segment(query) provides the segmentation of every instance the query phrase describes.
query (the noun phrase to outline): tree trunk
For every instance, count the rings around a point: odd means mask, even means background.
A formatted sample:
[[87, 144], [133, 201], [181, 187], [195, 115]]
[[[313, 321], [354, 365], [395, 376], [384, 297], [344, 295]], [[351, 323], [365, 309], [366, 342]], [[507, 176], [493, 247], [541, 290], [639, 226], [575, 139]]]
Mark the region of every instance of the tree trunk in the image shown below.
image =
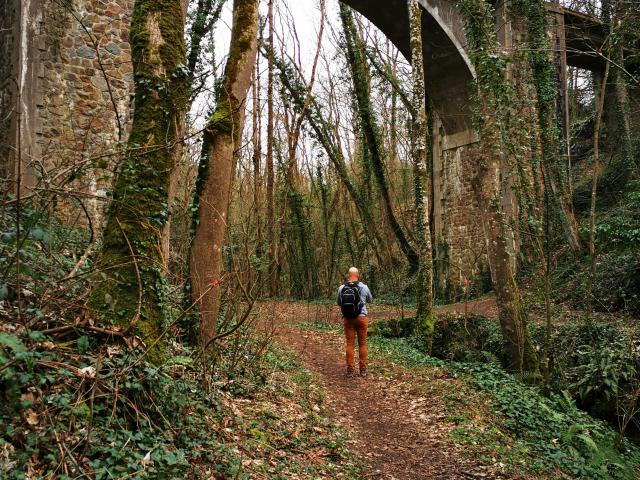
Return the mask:
[[528, 3], [528, 7], [523, 13], [526, 17], [525, 24], [528, 30], [529, 62], [533, 76], [533, 82], [536, 88], [538, 119], [541, 137], [540, 139], [543, 156], [542, 167], [545, 171], [545, 176], [552, 193], [553, 213], [560, 225], [564, 239], [574, 254], [579, 256], [583, 251], [583, 247], [579, 233], [579, 227], [576, 219], [571, 195], [570, 176], [570, 169], [561, 156], [562, 152], [559, 131], [557, 127], [557, 104], [558, 98], [556, 64], [556, 60], [548, 40], [545, 22], [537, 21], [532, 19], [544, 19], [546, 14], [543, 0], [537, 0]]
[[276, 254], [275, 217], [274, 192], [274, 164], [273, 151], [274, 129], [274, 55], [273, 47], [274, 37], [274, 27], [273, 0], [269, 0], [268, 7], [269, 42], [268, 57], [267, 113], [267, 148], [265, 172], [266, 176], [267, 227], [268, 254], [269, 262], [268, 266], [269, 286], [269, 292], [271, 296], [277, 295]]
[[260, 209], [261, 187], [262, 180], [261, 171], [261, 158], [262, 154], [261, 137], [260, 106], [259, 90], [260, 92], [259, 71], [258, 65], [256, 64], [253, 77], [252, 85], [253, 101], [252, 122], [253, 134], [252, 136], [253, 150], [252, 162], [253, 166], [253, 204], [256, 228], [259, 238], [260, 230]]
[[[256, 258], [261, 261], [263, 255], [262, 234], [261, 201], [262, 193], [261, 188], [263, 179], [262, 178], [261, 170], [262, 152], [260, 104], [260, 84], [259, 63], [257, 60], [254, 70], [252, 85], [253, 108], [252, 109], [252, 123], [253, 133], [252, 137], [253, 149], [253, 155], [252, 159], [253, 167], [253, 223], [255, 227], [255, 237], [256, 241], [255, 254]], [[256, 282], [259, 290], [257, 295], [260, 295], [262, 273], [261, 269], [257, 269], [256, 274]]]
[[[174, 214], [177, 187], [185, 165], [181, 163], [183, 159], [184, 139], [186, 128], [187, 113], [194, 99], [194, 95], [200, 91], [202, 85], [194, 86], [195, 76], [204, 36], [214, 27], [220, 16], [222, 9], [226, 0], [219, 0], [214, 4], [214, 0], [199, 0], [195, 14], [195, 18], [189, 33], [190, 42], [187, 57], [187, 76], [181, 75], [189, 92], [188, 101], [184, 102], [184, 109], [175, 116], [178, 120], [176, 137], [178, 140], [173, 151], [174, 158], [173, 163], [174, 167], [171, 173], [168, 190], [168, 216], [162, 232], [162, 244], [163, 265], [167, 273], [170, 268], [170, 259], [171, 251], [170, 247], [172, 218]], [[188, 1], [182, 0], [183, 11], [186, 15]]]
[[[199, 64], [199, 60], [202, 49], [202, 44], [205, 37], [213, 28], [221, 16], [222, 9], [227, 0], [198, 0], [189, 36], [190, 41], [187, 62], [187, 68], [189, 72], [191, 83], [193, 83], [195, 79]], [[192, 93], [196, 93], [200, 90], [199, 86], [193, 89]]]
[[178, 145], [181, 140], [188, 93], [188, 77], [181, 67], [185, 64], [184, 27], [184, 13], [182, 0], [135, 0], [130, 32], [135, 90], [135, 103], [132, 128], [128, 144], [129, 149], [114, 186], [113, 199], [108, 215], [98, 267], [104, 280], [93, 285], [87, 304], [102, 321], [127, 326], [132, 325], [149, 348], [149, 360], [161, 363], [163, 356], [163, 346], [160, 340], [162, 325], [165, 318], [164, 297], [165, 285], [162, 237], [168, 218], [168, 205], [171, 173], [174, 167]]
[[[515, 278], [512, 259], [513, 252], [508, 246], [508, 219], [502, 207], [501, 198], [509, 193], [502, 180], [500, 157], [490, 152], [482, 161], [473, 185], [482, 215], [482, 222], [487, 240], [487, 252], [493, 287], [496, 293], [500, 324], [510, 360], [509, 369], [518, 372], [526, 371], [535, 373], [539, 370], [537, 357], [528, 333], [524, 308]], [[493, 139], [483, 139], [483, 141], [490, 141]]]
[[385, 172], [384, 155], [381, 138], [370, 96], [370, 74], [364, 50], [365, 48], [356, 28], [350, 7], [340, 3], [340, 11], [347, 47], [347, 58], [351, 68], [354, 90], [357, 102], [357, 112], [360, 119], [360, 126], [363, 131], [363, 136], [370, 154], [370, 158], [379, 191], [382, 199], [387, 220], [395, 237], [400, 249], [406, 256], [413, 272], [418, 269], [418, 255], [410, 243], [396, 217], [393, 207]]
[[593, 142], [593, 165], [591, 197], [590, 208], [589, 251], [590, 261], [590, 274], [587, 286], [588, 317], [590, 321], [593, 306], [593, 284], [596, 272], [596, 248], [595, 241], [596, 219], [597, 187], [601, 168], [600, 155], [600, 141], [602, 121], [603, 114], [610, 68], [610, 63], [607, 56], [605, 69], [597, 96], [594, 131]]
[[[632, 126], [628, 85], [625, 79], [626, 74], [622, 70], [625, 64], [625, 51], [629, 51], [625, 30], [630, 28], [624, 24], [630, 21], [630, 12], [624, 0], [609, 1], [605, 0], [602, 4], [602, 20], [604, 24], [605, 33], [609, 41], [607, 57], [611, 63], [609, 78], [613, 86], [613, 90], [606, 92], [602, 122], [605, 126], [607, 138], [612, 138], [618, 141], [606, 146], [616, 162], [617, 157], [621, 159], [613, 168], [619, 168], [619, 174], [628, 178], [629, 162], [629, 157], [632, 153]], [[636, 6], [636, 11], [640, 11]]]
[[424, 339], [426, 352], [430, 353], [432, 348], [435, 320], [433, 312], [433, 268], [429, 201], [430, 197], [428, 175], [428, 161], [427, 146], [428, 128], [425, 95], [425, 86], [422, 32], [422, 9], [416, 0], [408, 0], [408, 9], [409, 13], [413, 92], [413, 103], [416, 109], [413, 115], [412, 138], [412, 153], [414, 165], [415, 200], [416, 209], [415, 216], [417, 241], [419, 246], [419, 264], [416, 282], [416, 294], [417, 302], [416, 325]]
[[258, 11], [258, 0], [235, 0], [233, 8], [233, 23], [229, 56], [225, 69], [224, 81], [218, 91], [216, 108], [205, 129], [195, 201], [198, 221], [191, 249], [190, 264], [193, 300], [198, 304], [201, 316], [200, 341], [204, 348], [216, 334], [218, 313], [220, 308], [221, 278], [223, 267], [222, 249], [225, 237], [234, 159], [234, 152], [239, 146], [244, 120], [245, 103], [255, 61]]
[[[523, 163], [526, 157], [519, 152], [515, 155], [505, 143], [513, 133], [510, 128], [514, 114], [512, 99], [515, 94], [511, 84], [514, 80], [509, 71], [510, 64], [494, 61], [492, 57], [501, 47], [498, 43], [491, 6], [483, 0], [463, 0], [466, 32], [469, 39], [470, 57], [476, 68], [478, 79], [474, 96], [475, 123], [481, 134], [481, 141], [478, 147], [477, 169], [472, 181], [472, 185], [478, 204], [487, 245], [487, 252], [493, 287], [496, 293], [501, 328], [509, 359], [509, 370], [531, 373], [536, 378], [539, 374], [538, 360], [528, 332], [524, 307], [515, 278], [513, 243], [509, 240], [512, 236], [511, 218], [506, 211], [502, 200], [513, 193], [512, 177], [518, 170], [525, 167]], [[515, 182], [516, 189], [524, 182]]]

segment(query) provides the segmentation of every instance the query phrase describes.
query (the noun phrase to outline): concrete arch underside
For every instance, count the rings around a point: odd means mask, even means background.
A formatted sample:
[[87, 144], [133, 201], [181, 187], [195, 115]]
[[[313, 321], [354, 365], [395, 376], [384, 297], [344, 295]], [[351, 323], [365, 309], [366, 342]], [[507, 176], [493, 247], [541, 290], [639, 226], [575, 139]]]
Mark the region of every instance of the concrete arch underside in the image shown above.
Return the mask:
[[[467, 42], [464, 35], [462, 19], [455, 8], [455, 3], [448, 0], [418, 0], [423, 8], [423, 36], [425, 67], [426, 90], [437, 112], [446, 136], [456, 144], [463, 144], [474, 138], [469, 91], [470, 85], [474, 77], [473, 67], [464, 49]], [[406, 0], [341, 0], [366, 17], [384, 33], [406, 58], [410, 59], [408, 8]]]

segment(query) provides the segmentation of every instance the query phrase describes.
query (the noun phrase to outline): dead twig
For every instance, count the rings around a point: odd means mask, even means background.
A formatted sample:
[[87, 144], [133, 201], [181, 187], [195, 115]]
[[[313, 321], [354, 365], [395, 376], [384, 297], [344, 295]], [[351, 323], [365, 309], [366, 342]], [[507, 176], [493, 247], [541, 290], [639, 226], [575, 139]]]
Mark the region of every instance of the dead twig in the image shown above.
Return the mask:
[[111, 336], [124, 337], [126, 334], [126, 332], [116, 330], [112, 330], [89, 325], [80, 326], [72, 325], [65, 325], [61, 326], [43, 330], [36, 330], [45, 335], [53, 335], [81, 329], [83, 329], [95, 333]]

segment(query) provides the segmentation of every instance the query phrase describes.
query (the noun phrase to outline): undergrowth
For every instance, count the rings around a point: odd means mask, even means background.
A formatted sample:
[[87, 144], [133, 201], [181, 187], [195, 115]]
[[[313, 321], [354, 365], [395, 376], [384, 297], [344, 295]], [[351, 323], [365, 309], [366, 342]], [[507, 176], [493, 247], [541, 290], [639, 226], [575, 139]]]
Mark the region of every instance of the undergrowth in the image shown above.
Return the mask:
[[558, 469], [574, 478], [589, 479], [619, 478], [624, 479], [635, 479], [640, 468], [640, 450], [625, 440], [621, 440], [614, 430], [605, 423], [591, 417], [578, 409], [570, 398], [561, 395], [543, 396], [537, 388], [525, 385], [496, 365], [476, 363], [466, 363], [439, 360], [423, 354], [411, 344], [411, 340], [374, 337], [371, 342], [374, 353], [381, 353], [393, 361], [410, 367], [427, 366], [443, 368], [453, 374], [462, 376], [486, 397], [492, 411], [492, 424], [501, 431], [507, 432], [517, 440], [516, 451], [527, 452], [529, 469], [549, 472]]
[[[502, 343], [497, 322], [478, 316], [474, 321], [451, 315], [448, 319], [457, 332], [466, 331], [464, 343], [461, 334], [455, 340], [446, 329], [438, 328], [434, 344], [437, 353], [450, 352], [447, 360], [424, 355], [418, 340], [411, 335], [399, 339], [397, 335], [406, 325], [401, 322], [375, 322], [369, 342], [371, 355], [417, 370], [417, 376], [423, 367], [443, 369], [453, 378], [463, 378], [467, 384], [461, 398], [450, 398], [454, 405], [447, 411], [448, 419], [458, 426], [451, 432], [456, 441], [468, 445], [474, 455], [488, 457], [503, 464], [506, 471], [513, 473], [534, 472], [540, 476], [556, 478], [562, 476], [584, 479], [635, 479], [640, 471], [640, 449], [622, 437], [604, 421], [594, 418], [581, 410], [566, 389], [545, 397], [538, 387], [525, 385], [520, 379], [502, 369], [498, 356], [492, 353], [491, 349], [501, 348]], [[572, 369], [567, 367], [565, 382], [581, 382], [585, 366], [578, 361]], [[339, 325], [323, 322], [299, 325], [303, 328], [338, 333]], [[569, 340], [576, 338], [558, 331], [557, 350], [567, 349]], [[469, 419], [466, 410], [482, 410], [481, 402], [487, 402], [489, 411], [482, 414], [480, 419]], [[483, 345], [486, 350], [471, 347], [473, 342]], [[534, 336], [541, 331], [535, 328]], [[592, 380], [597, 384], [602, 378]]]
[[[638, 409], [640, 386], [640, 334], [634, 326], [623, 320], [615, 322], [611, 319], [586, 321], [582, 317], [553, 324], [549, 334], [549, 369], [545, 387], [549, 391], [571, 397], [581, 409], [612, 424], [625, 434], [627, 430], [637, 430], [640, 420]], [[440, 359], [467, 362], [487, 363], [498, 367], [508, 364], [509, 356], [505, 350], [499, 323], [492, 319], [477, 315], [441, 314], [438, 318], [438, 325], [434, 337], [432, 355]], [[411, 337], [413, 333], [413, 318], [401, 320], [394, 319], [383, 322], [374, 322], [370, 329], [370, 334], [388, 338]], [[546, 328], [538, 323], [532, 321], [530, 328], [533, 342], [540, 351], [545, 350]]]
[[[593, 283], [593, 305], [596, 310], [606, 312], [623, 312], [636, 317], [640, 316], [640, 180], [636, 179], [629, 182], [622, 193], [617, 196], [615, 204], [602, 209], [598, 212], [596, 226], [597, 266]], [[584, 308], [588, 287], [588, 280], [590, 276], [590, 259], [586, 257], [575, 259], [571, 257], [561, 262], [553, 277], [555, 300], [568, 301], [575, 307]], [[582, 221], [582, 234], [586, 237], [588, 233], [588, 218]]]
[[[356, 478], [358, 469], [345, 447], [346, 435], [323, 415], [323, 392], [290, 354], [276, 348], [269, 337], [248, 324], [216, 343], [216, 353], [204, 364], [194, 350], [181, 340], [180, 326], [167, 323], [167, 361], [159, 366], [147, 362], [146, 348], [135, 335], [96, 324], [83, 309], [84, 298], [90, 286], [91, 261], [79, 262], [92, 240], [85, 230], [67, 227], [38, 206], [23, 203], [19, 218], [15, 209], [5, 208], [0, 215], [0, 478], [9, 480], [26, 479], [141, 479]], [[173, 318], [180, 318], [182, 288], [173, 288], [167, 308]]]
[[159, 367], [134, 359], [128, 351], [110, 346], [87, 353], [82, 341], [59, 347], [37, 332], [10, 332], [5, 327], [0, 335], [0, 381], [3, 393], [0, 408], [0, 473], [6, 479], [43, 478], [69, 479], [87, 476], [94, 479], [125, 478], [181, 479], [186, 478], [252, 478], [258, 474], [266, 478], [356, 477], [357, 468], [345, 447], [345, 435], [321, 414], [323, 393], [290, 355], [271, 347], [261, 359], [240, 373], [224, 360], [213, 379], [213, 388], [208, 394], [204, 389], [199, 367], [191, 352], [175, 345], [172, 360]]

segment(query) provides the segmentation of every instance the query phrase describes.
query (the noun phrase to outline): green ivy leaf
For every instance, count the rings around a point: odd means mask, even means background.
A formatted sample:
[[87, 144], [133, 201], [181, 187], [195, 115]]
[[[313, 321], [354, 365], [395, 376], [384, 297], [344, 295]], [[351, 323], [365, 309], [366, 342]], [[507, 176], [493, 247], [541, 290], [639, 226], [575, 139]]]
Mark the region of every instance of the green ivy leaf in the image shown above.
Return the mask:
[[1, 332], [0, 333], [0, 344], [10, 349], [15, 353], [23, 353], [27, 351], [26, 347], [23, 343], [17, 336]]
[[44, 230], [40, 228], [33, 228], [30, 232], [31, 237], [43, 243], [47, 243], [47, 245], [50, 241], [50, 237], [48, 233]]
[[83, 354], [86, 353], [89, 347], [89, 337], [86, 335], [82, 335], [84, 336], [79, 337], [77, 341], [77, 346], [79, 353]]

